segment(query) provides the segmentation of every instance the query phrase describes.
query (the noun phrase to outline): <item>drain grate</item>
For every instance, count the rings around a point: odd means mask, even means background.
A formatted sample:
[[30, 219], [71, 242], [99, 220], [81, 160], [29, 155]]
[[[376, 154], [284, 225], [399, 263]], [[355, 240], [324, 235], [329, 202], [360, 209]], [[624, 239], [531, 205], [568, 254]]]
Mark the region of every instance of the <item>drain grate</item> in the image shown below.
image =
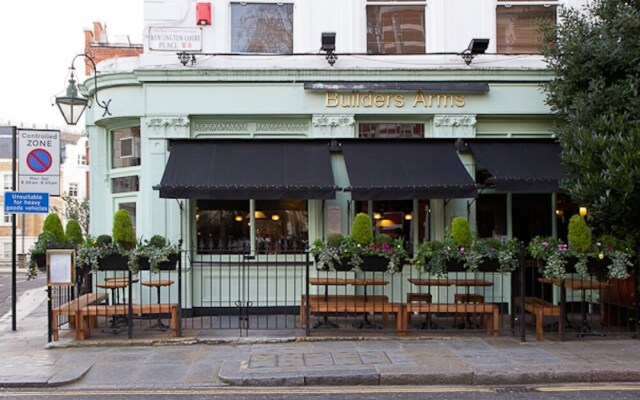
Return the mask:
[[497, 388], [495, 389], [496, 393], [526, 393], [535, 392], [536, 390], [535, 388], [527, 387], [500, 387], [502, 388]]

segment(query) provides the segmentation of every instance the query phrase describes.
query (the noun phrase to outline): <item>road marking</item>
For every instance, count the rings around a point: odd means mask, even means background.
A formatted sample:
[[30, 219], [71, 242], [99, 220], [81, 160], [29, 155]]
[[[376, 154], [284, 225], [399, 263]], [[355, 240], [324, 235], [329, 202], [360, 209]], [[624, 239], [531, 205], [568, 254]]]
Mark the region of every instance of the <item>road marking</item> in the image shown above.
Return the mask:
[[639, 385], [604, 385], [600, 386], [573, 386], [551, 387], [546, 387], [536, 388], [537, 391], [544, 392], [563, 392], [586, 391], [630, 391], [634, 390], [639, 391], [640, 387]]
[[309, 387], [305, 388], [272, 388], [253, 389], [225, 388], [214, 389], [164, 390], [101, 390], [97, 391], [81, 390], [54, 391], [50, 389], [39, 392], [34, 391], [30, 392], [21, 391], [11, 392], [1, 391], [0, 397], [20, 396], [29, 397], [42, 396], [44, 392], [49, 396], [99, 396], [164, 395], [174, 396], [205, 395], [250, 395], [299, 394], [358, 394], [365, 393], [369, 394], [380, 393], [461, 393], [465, 392], [486, 393], [494, 393], [496, 390], [485, 388], [426, 387], [420, 388], [416, 387], [404, 388], [399, 387], [361, 388], [330, 388]]

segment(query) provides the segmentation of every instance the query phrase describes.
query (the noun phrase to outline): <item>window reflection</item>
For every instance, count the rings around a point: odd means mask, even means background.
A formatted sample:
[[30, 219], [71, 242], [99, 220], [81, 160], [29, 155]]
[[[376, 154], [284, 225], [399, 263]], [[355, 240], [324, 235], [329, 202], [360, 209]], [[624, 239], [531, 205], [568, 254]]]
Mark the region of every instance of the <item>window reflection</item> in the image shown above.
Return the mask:
[[540, 53], [540, 43], [539, 39], [541, 34], [539, 27], [542, 20], [556, 21], [556, 6], [534, 6], [528, 5], [524, 6], [497, 7], [496, 11], [497, 23], [497, 52], [504, 54], [536, 54]]
[[289, 54], [293, 52], [293, 4], [251, 4], [241, 3], [231, 5], [231, 51], [236, 52], [245, 52], [268, 53]]
[[367, 53], [372, 54], [425, 54], [425, 7], [420, 5], [416, 6], [402, 5], [388, 5], [380, 6], [368, 5], [367, 10]]

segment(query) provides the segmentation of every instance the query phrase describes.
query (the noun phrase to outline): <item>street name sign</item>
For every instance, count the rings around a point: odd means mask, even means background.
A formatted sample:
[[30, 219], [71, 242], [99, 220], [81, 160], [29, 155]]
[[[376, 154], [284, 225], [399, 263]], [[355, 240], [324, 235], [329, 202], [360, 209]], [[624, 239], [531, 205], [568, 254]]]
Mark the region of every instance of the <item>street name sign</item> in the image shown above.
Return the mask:
[[4, 201], [4, 214], [20, 214], [43, 213], [49, 213], [49, 193], [5, 192]]
[[48, 130], [18, 130], [18, 183], [17, 188], [19, 192], [40, 193], [47, 193], [52, 196], [60, 196], [60, 131]]

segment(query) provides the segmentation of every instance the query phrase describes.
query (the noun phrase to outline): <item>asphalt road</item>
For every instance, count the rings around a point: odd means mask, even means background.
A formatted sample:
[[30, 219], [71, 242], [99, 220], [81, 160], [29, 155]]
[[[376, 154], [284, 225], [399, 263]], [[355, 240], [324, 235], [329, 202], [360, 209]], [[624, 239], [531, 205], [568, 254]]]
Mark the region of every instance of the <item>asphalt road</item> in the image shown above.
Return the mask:
[[367, 399], [382, 400], [507, 400], [515, 399], [534, 400], [633, 400], [640, 398], [640, 385], [608, 385], [604, 386], [556, 386], [531, 388], [523, 387], [497, 388], [471, 387], [387, 387], [383, 386], [371, 387], [337, 387], [244, 388], [225, 388], [182, 390], [161, 389], [147, 390], [121, 391], [104, 389], [84, 390], [46, 389], [38, 390], [0, 390], [0, 399], [48, 399], [53, 398], [76, 399], [107, 399], [111, 400], [130, 399], [183, 399], [187, 400], [206, 399], [261, 400], [274, 400], [278, 399], [305, 400], [327, 399], [336, 400], [363, 400]]
[[[11, 270], [4, 268], [0, 270], [0, 316], [5, 315], [6, 313], [11, 311], [11, 306], [12, 302], [11, 297]], [[22, 269], [18, 269], [16, 274], [17, 290], [17, 297], [19, 298], [20, 294], [28, 290], [42, 287], [44, 291], [46, 281], [43, 273], [38, 274], [37, 278], [33, 280], [27, 281], [26, 275], [26, 271]]]

